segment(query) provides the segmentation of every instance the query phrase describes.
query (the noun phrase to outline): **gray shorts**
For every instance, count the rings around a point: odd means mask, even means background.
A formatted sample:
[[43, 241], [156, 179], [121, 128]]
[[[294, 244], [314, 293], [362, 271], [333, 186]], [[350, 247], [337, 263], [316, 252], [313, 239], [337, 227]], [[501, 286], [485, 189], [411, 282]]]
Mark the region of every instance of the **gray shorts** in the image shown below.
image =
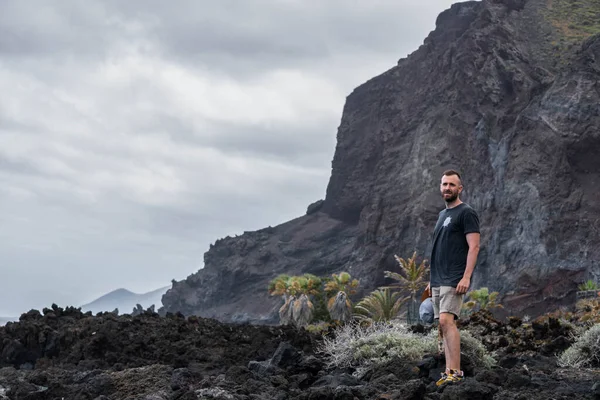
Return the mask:
[[434, 312], [434, 318], [439, 319], [440, 313], [450, 313], [454, 314], [456, 320], [460, 316], [464, 295], [460, 295], [456, 294], [456, 288], [449, 286], [442, 286], [440, 287], [431, 287]]

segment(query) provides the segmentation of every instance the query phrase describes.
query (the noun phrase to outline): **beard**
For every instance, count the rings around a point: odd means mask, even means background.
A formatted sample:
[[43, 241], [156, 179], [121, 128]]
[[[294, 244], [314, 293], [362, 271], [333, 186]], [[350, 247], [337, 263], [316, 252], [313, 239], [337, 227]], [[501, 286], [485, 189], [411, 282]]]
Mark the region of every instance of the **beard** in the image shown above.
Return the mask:
[[[442, 195], [446, 203], [451, 203], [455, 201], [458, 197], [458, 193], [443, 192]], [[451, 195], [448, 197], [444, 196], [447, 194]]]

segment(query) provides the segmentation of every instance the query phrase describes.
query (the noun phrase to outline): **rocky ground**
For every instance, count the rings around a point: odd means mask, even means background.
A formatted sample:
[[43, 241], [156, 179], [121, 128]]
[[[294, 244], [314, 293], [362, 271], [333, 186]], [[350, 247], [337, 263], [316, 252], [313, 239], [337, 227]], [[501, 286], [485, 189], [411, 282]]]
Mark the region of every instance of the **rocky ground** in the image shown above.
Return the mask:
[[172, 314], [162, 317], [150, 311], [134, 316], [105, 313], [93, 316], [72, 308], [62, 309], [55, 306], [40, 313], [32, 311], [22, 316], [20, 322], [11, 323], [0, 329], [0, 399], [323, 399], [600, 399], [600, 370], [573, 370], [556, 367], [555, 353], [569, 346], [571, 326], [549, 317], [528, 325], [515, 318], [505, 324], [484, 313], [476, 314], [463, 323], [463, 327], [481, 336], [488, 349], [495, 351], [499, 365], [490, 370], [473, 370], [465, 359], [466, 382], [440, 389], [434, 385], [444, 362], [436, 355], [426, 356], [421, 362], [409, 363], [398, 360], [386, 366], [374, 368], [359, 379], [353, 375], [354, 369], [337, 370], [328, 368], [323, 354], [316, 352], [321, 337], [292, 327], [221, 324], [215, 320]]

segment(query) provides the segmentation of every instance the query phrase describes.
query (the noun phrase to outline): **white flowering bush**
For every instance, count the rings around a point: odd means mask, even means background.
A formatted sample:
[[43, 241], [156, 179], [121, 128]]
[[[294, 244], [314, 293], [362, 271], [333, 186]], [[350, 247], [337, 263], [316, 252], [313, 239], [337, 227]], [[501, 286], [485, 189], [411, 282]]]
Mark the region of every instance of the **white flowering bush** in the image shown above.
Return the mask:
[[[362, 327], [356, 324], [348, 324], [337, 329], [333, 338], [325, 338], [319, 350], [328, 358], [328, 366], [341, 368], [350, 367], [362, 368], [386, 364], [395, 359], [402, 359], [408, 361], [417, 361], [422, 359], [425, 355], [437, 352], [437, 329], [426, 335], [412, 333], [403, 325], [395, 321], [384, 323], [375, 323], [367, 327]], [[461, 331], [461, 352], [469, 356], [474, 364], [481, 367], [491, 367], [495, 362], [481, 343], [466, 331]]]
[[576, 339], [573, 345], [560, 355], [558, 361], [558, 365], [562, 367], [585, 368], [596, 368], [600, 366], [600, 324], [596, 324]]
[[425, 336], [412, 334], [404, 325], [394, 322], [378, 322], [366, 327], [355, 324], [348, 324], [337, 329], [333, 338], [325, 338], [323, 343], [319, 350], [326, 355], [329, 361], [329, 367], [340, 367], [378, 365], [386, 363], [394, 357], [398, 357], [415, 360], [427, 353], [435, 352], [436, 344], [433, 335]]

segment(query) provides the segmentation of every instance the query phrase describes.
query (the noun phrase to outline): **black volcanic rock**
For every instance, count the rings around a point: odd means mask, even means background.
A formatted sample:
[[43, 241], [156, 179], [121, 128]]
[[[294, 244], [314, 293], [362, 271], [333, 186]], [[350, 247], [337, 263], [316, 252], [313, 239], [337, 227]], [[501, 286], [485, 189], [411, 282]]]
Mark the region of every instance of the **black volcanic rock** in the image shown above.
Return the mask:
[[[259, 399], [351, 399], [521, 399], [597, 399], [600, 370], [557, 368], [556, 358], [515, 349], [513, 361], [501, 363], [489, 371], [482, 369], [459, 385], [436, 388], [435, 383], [444, 367], [443, 358], [426, 356], [425, 360], [412, 362], [396, 358], [385, 364], [372, 366], [366, 373], [350, 366], [340, 369], [328, 366], [328, 361], [318, 349], [322, 338], [301, 329], [241, 324], [227, 324], [194, 316], [185, 319], [182, 314], [169, 314], [163, 317], [149, 311], [136, 316], [105, 313], [95, 316], [70, 308], [65, 310], [53, 306], [53, 317], [29, 318], [36, 313], [30, 313], [19, 321], [0, 328], [0, 354], [11, 352], [15, 357], [0, 359], [0, 399], [100, 399], [109, 400], [132, 399], [196, 399], [209, 398], [242, 400]], [[480, 314], [478, 318], [469, 318], [469, 329], [475, 333], [474, 325], [484, 326], [490, 323], [489, 314]], [[559, 331], [553, 322], [553, 327], [544, 331], [548, 336], [530, 345], [540, 347]], [[58, 338], [51, 353], [46, 352], [47, 332], [54, 332]], [[487, 329], [490, 337], [513, 328], [499, 321], [495, 330]], [[521, 326], [519, 336], [524, 336], [528, 328]]]
[[362, 295], [384, 283], [383, 271], [397, 268], [393, 255], [407, 256], [415, 251], [428, 258], [431, 245], [430, 236], [442, 203], [437, 189], [442, 171], [454, 167], [463, 172], [465, 187], [463, 199], [479, 212], [482, 226], [482, 247], [473, 284], [501, 292], [506, 313], [537, 315], [547, 308], [573, 303], [577, 284], [589, 276], [599, 276], [600, 240], [599, 218], [600, 212], [600, 93], [597, 88], [600, 75], [600, 36], [594, 36], [577, 45], [559, 47], [561, 33], [548, 15], [547, 0], [486, 0], [456, 4], [438, 16], [436, 28], [415, 52], [384, 73], [356, 88], [347, 98], [338, 132], [331, 176], [323, 204], [310, 206], [308, 214], [278, 226], [216, 241], [205, 255], [205, 268], [174, 284], [162, 298], [166, 310], [236, 321], [275, 322], [280, 299], [267, 296], [267, 282], [281, 273], [326, 275], [344, 270], [361, 280]]
[[315, 213], [321, 209], [324, 203], [324, 200], [319, 200], [316, 202], [311, 204], [307, 207], [307, 211], [306, 214], [309, 215]]

